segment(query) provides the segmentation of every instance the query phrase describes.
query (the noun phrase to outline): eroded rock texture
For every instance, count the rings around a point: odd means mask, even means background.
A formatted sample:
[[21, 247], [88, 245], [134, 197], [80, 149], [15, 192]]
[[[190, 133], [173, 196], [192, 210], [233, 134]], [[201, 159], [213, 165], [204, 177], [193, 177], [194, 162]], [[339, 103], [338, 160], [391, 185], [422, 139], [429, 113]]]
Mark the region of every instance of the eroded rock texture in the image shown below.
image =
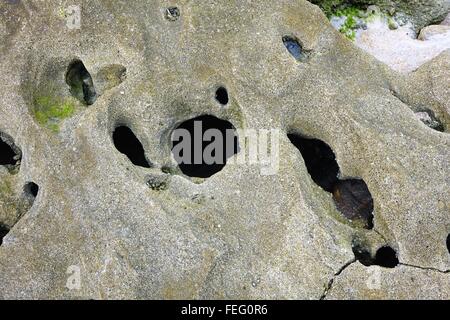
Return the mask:
[[[0, 298], [8, 298], [333, 298], [450, 298], [448, 235], [450, 231], [450, 91], [450, 52], [445, 52], [409, 76], [399, 75], [360, 50], [331, 27], [321, 9], [304, 0], [232, 2], [178, 1], [176, 9], [164, 1], [72, 1], [81, 8], [81, 28], [69, 28], [72, 14], [66, 1], [2, 1], [0, 5], [0, 132], [9, 135], [21, 154], [17, 169], [0, 168], [0, 201], [1, 235], [7, 231], [0, 249]], [[170, 134], [181, 123], [207, 113], [243, 129], [280, 129], [280, 165], [277, 174], [264, 176], [256, 165], [228, 165], [208, 178], [191, 178], [183, 174], [172, 161]], [[330, 148], [328, 159], [338, 164], [336, 181], [361, 180], [359, 192], [346, 188], [325, 190], [314, 181], [300, 151], [289, 140], [288, 133], [321, 141]], [[359, 200], [373, 210], [373, 226], [351, 220], [338, 209], [347, 197], [356, 208]], [[117, 150], [113, 134], [118, 127], [126, 127], [127, 137], [142, 144], [128, 153]], [[421, 121], [426, 111], [441, 123], [442, 132], [431, 128]], [[217, 99], [217, 88], [227, 88], [227, 100]]]
[[401, 20], [407, 20], [411, 22], [417, 31], [428, 25], [438, 23], [444, 20], [450, 11], [450, 0], [310, 0], [310, 2], [320, 5], [326, 13], [330, 13], [336, 9], [347, 6], [366, 7], [372, 5], [376, 5], [382, 10]]

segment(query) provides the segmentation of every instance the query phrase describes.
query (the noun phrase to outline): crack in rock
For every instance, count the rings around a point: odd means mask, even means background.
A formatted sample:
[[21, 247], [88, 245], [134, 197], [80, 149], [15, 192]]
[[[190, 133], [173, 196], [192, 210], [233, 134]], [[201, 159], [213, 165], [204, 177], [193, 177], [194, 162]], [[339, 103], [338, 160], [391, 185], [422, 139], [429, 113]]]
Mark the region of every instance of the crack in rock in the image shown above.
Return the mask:
[[431, 271], [438, 272], [443, 274], [447, 274], [450, 273], [450, 269], [448, 270], [441, 270], [436, 268], [430, 267], [425, 267], [413, 265], [405, 263], [400, 262], [399, 265], [407, 267], [416, 268], [418, 269]]
[[324, 291], [321, 297], [320, 296], [320, 300], [324, 300], [331, 289], [335, 279], [348, 267], [357, 261], [356, 258], [354, 258], [348, 262], [341, 267], [334, 275], [329, 281], [327, 286]]

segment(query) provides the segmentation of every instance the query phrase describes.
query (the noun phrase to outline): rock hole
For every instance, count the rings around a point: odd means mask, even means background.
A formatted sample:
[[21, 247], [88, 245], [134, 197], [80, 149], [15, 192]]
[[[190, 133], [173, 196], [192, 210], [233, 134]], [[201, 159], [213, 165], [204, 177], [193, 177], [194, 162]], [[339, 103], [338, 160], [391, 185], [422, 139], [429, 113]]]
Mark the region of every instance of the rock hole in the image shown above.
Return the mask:
[[415, 112], [416, 117], [427, 126], [435, 130], [440, 132], [444, 132], [445, 130], [443, 123], [438, 119], [433, 111], [428, 109], [425, 109]]
[[34, 199], [37, 197], [39, 190], [39, 186], [33, 182], [29, 182], [25, 185], [24, 190], [25, 194], [29, 197], [33, 199]]
[[288, 137], [291, 142], [301, 153], [309, 174], [314, 182], [328, 192], [332, 193], [336, 208], [348, 219], [352, 221], [360, 221], [364, 224], [364, 228], [373, 229], [373, 199], [365, 182], [360, 179], [349, 179], [341, 180], [338, 178], [340, 169], [333, 151], [326, 143], [320, 140], [304, 138], [296, 134], [288, 134]]
[[8, 144], [1, 139], [0, 140], [0, 165], [12, 165], [12, 166], [16, 165], [18, 160], [16, 154], [9, 144]]
[[115, 146], [118, 151], [126, 155], [129, 159], [134, 165], [139, 166], [146, 168], [150, 168], [150, 165], [145, 156], [145, 152], [143, 147], [141, 143], [135, 135], [131, 129], [126, 126], [119, 126], [114, 130], [113, 137], [113, 141]]
[[314, 182], [325, 190], [331, 193], [335, 184], [338, 182], [339, 167], [336, 160], [334, 153], [328, 145], [322, 141], [317, 139], [307, 139], [295, 134], [288, 134], [288, 137], [293, 145], [300, 151], [305, 162], [306, 167]]
[[92, 78], [90, 74], [85, 67], [81, 60], [75, 60], [69, 65], [68, 70], [66, 74], [66, 82], [70, 88], [70, 91], [72, 95], [83, 103], [87, 105], [91, 105], [96, 101], [97, 96]]
[[9, 233], [10, 229], [6, 226], [2, 224], [0, 224], [0, 246], [1, 246], [3, 242], [3, 238]]
[[354, 242], [352, 245], [352, 249], [356, 259], [365, 266], [369, 266], [376, 265], [386, 268], [395, 268], [399, 263], [396, 251], [389, 246], [384, 246], [378, 249], [375, 256], [376, 257], [372, 257], [369, 251], [363, 247], [360, 243]]
[[399, 262], [396, 251], [392, 248], [389, 246], [385, 246], [378, 249], [375, 258], [374, 264], [377, 265], [387, 268], [395, 268], [399, 263]]
[[216, 94], [215, 97], [218, 102], [222, 105], [227, 105], [229, 101], [229, 97], [226, 88], [222, 87], [220, 87], [216, 90]]
[[362, 264], [365, 266], [370, 266], [374, 264], [374, 260], [372, 257], [370, 252], [366, 249], [359, 242], [354, 240], [352, 244], [352, 250], [356, 259], [357, 260]]
[[0, 165], [6, 166], [10, 173], [15, 173], [18, 168], [20, 164], [22, 154], [20, 149], [15, 145], [13, 139], [8, 135], [4, 133], [0, 132]]
[[180, 11], [178, 7], [172, 6], [174, 7], [168, 7], [165, 11], [165, 18], [170, 21], [175, 21], [179, 19], [180, 15]]
[[373, 212], [374, 206], [372, 197], [366, 184], [363, 180], [357, 179], [348, 179], [346, 180], [340, 180], [333, 186], [333, 198], [338, 209], [342, 213], [350, 220], [355, 220], [362, 219], [365, 223], [365, 227], [369, 229], [373, 229]]
[[282, 39], [284, 45], [288, 51], [297, 61], [304, 62], [308, 59], [310, 52], [304, 49], [302, 45], [298, 39], [294, 37], [290, 36], [283, 36]]
[[204, 115], [183, 122], [176, 128], [172, 134], [172, 152], [177, 163], [181, 171], [189, 177], [208, 178], [222, 170], [225, 166], [228, 158], [239, 152], [238, 139], [235, 128], [229, 121], [223, 120], [211, 115]]

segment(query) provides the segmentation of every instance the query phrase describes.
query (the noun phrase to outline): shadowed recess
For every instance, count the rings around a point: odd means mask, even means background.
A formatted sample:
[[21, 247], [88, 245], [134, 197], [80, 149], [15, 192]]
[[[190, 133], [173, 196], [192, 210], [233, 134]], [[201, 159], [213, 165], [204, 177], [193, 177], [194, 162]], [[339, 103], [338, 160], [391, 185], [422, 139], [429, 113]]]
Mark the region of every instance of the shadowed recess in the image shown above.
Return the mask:
[[320, 140], [316, 139], [307, 139], [295, 134], [288, 134], [288, 137], [293, 145], [300, 151], [305, 162], [308, 172], [311, 176], [314, 182], [328, 192], [332, 192], [334, 186], [338, 181], [339, 167], [332, 149], [327, 144]]
[[66, 74], [66, 82], [70, 88], [70, 91], [72, 95], [83, 103], [87, 105], [92, 105], [97, 98], [97, 96], [92, 78], [82, 62], [79, 60], [75, 60], [69, 65], [68, 70]]
[[10, 229], [6, 226], [2, 224], [0, 224], [0, 246], [1, 246], [3, 242], [3, 238], [9, 233]]
[[392, 268], [396, 267], [399, 263], [399, 262], [396, 251], [392, 248], [389, 246], [384, 246], [380, 248], [377, 251], [374, 264], [377, 265], [387, 268]]
[[443, 124], [438, 118], [432, 110], [424, 108], [424, 109], [415, 112], [416, 117], [427, 126], [437, 131], [441, 132], [445, 132], [445, 128]]
[[179, 19], [180, 15], [180, 10], [178, 7], [172, 6], [173, 7], [168, 7], [165, 11], [165, 18], [170, 21], [175, 21]]
[[119, 126], [114, 130], [113, 137], [113, 141], [115, 146], [118, 151], [126, 155], [129, 159], [134, 165], [139, 166], [146, 168], [150, 168], [150, 165], [145, 156], [145, 152], [143, 147], [141, 143], [135, 135], [131, 129], [126, 126]]
[[450, 233], [447, 237], [446, 242], [447, 249], [450, 254]]
[[355, 179], [349, 179], [345, 180], [340, 180], [334, 185], [332, 193], [337, 209], [346, 216], [349, 220], [361, 219], [366, 222], [366, 226], [369, 230], [373, 228], [373, 211], [374, 207], [373, 200], [370, 194], [370, 192], [366, 184], [363, 180]]
[[326, 143], [318, 139], [311, 139], [305, 138], [297, 134], [288, 134], [288, 137], [291, 142], [301, 153], [309, 174], [314, 182], [326, 191], [332, 193], [336, 208], [348, 219], [352, 221], [363, 221], [365, 229], [373, 229], [373, 200], [369, 190], [365, 182], [360, 179], [349, 179], [341, 180], [338, 178], [340, 169], [333, 151]]
[[[184, 130], [188, 133], [189, 141], [184, 141], [184, 136], [174, 140], [174, 134], [172, 134], [172, 151], [181, 171], [186, 175], [190, 177], [207, 178], [221, 171], [225, 166], [228, 158], [239, 152], [238, 138], [234, 127], [229, 121], [223, 120], [211, 115], [204, 115], [186, 121], [180, 124], [173, 132], [179, 132]], [[210, 153], [217, 161], [212, 162], [204, 158], [205, 150], [211, 150], [212, 144], [219, 147]], [[217, 141], [215, 136], [210, 139], [203, 139], [205, 133], [211, 129], [215, 129], [216, 133], [221, 137]], [[190, 157], [183, 153], [188, 151]], [[184, 160], [177, 159], [178, 156]]]
[[10, 173], [16, 173], [21, 161], [22, 153], [20, 149], [16, 146], [12, 137], [5, 133], [0, 132], [0, 165], [6, 166]]
[[17, 161], [18, 161], [16, 158], [16, 154], [9, 144], [5, 143], [0, 137], [0, 165], [16, 165]]
[[24, 191], [26, 195], [34, 199], [35, 198], [37, 197], [39, 191], [39, 187], [36, 183], [32, 182], [28, 182], [24, 187]]
[[309, 51], [304, 50], [304, 49], [299, 40], [294, 37], [290, 36], [283, 36], [282, 39], [284, 45], [288, 51], [297, 61], [304, 62], [308, 59], [309, 55]]
[[222, 87], [219, 87], [216, 92], [216, 93], [215, 97], [218, 102], [223, 105], [227, 105], [229, 101], [229, 97], [226, 88]]
[[374, 257], [372, 257], [369, 251], [359, 244], [353, 242], [352, 249], [355, 257], [359, 262], [365, 266], [370, 266], [375, 265], [380, 266], [386, 268], [395, 268], [399, 263], [396, 251], [389, 246], [384, 246], [378, 249]]

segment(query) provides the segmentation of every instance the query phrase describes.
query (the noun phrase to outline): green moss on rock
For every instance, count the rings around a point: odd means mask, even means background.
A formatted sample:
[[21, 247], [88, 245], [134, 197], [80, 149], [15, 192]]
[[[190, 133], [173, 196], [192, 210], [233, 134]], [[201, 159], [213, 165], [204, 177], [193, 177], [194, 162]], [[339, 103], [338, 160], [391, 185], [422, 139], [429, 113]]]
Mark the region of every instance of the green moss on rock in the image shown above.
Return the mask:
[[36, 96], [34, 100], [34, 105], [33, 114], [37, 122], [41, 125], [55, 132], [59, 132], [59, 123], [63, 120], [70, 117], [75, 113], [76, 109], [76, 105], [72, 98], [65, 98], [55, 97], [48, 95]]

